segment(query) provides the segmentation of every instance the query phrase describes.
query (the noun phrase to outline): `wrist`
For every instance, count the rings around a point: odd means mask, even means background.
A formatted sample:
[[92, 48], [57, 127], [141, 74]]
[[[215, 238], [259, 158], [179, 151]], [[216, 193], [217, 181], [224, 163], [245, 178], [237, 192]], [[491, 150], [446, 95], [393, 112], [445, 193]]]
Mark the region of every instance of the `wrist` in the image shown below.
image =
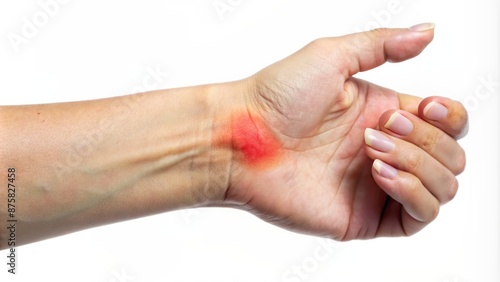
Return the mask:
[[217, 116], [215, 124], [219, 125], [214, 132], [215, 139], [214, 143], [216, 147], [221, 145], [230, 149], [231, 158], [227, 169], [228, 174], [223, 201], [212, 205], [240, 205], [247, 202], [251, 189], [252, 181], [256, 175], [271, 171], [282, 160], [283, 154], [282, 146], [276, 135], [275, 131], [270, 126], [269, 117], [266, 113], [266, 109], [256, 101], [255, 89], [253, 77], [243, 80], [215, 86], [216, 107], [220, 112]]
[[[244, 80], [206, 85], [203, 92], [204, 100], [207, 106], [205, 115], [206, 119], [205, 125], [200, 128], [201, 132], [207, 132], [206, 129], [209, 129], [208, 138], [202, 137], [209, 142], [205, 144], [206, 148], [202, 149], [204, 153], [196, 155], [191, 160], [192, 166], [195, 170], [200, 169], [204, 171], [204, 177], [198, 179], [197, 184], [193, 185], [190, 191], [194, 206], [216, 206], [223, 205], [229, 188], [235, 173], [235, 164], [238, 160], [238, 149], [234, 147], [233, 128], [235, 117], [242, 116], [247, 116], [247, 105], [246, 98], [248, 91], [247, 87], [248, 83]], [[200, 174], [199, 171], [193, 173], [193, 178]]]

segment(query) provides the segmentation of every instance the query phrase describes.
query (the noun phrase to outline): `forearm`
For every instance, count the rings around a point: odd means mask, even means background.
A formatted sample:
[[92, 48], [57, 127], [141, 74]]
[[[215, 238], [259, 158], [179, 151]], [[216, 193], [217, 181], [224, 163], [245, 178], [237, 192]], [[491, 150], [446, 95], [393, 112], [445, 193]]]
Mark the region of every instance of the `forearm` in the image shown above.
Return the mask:
[[[232, 83], [161, 91], [99, 100], [70, 103], [5, 107], [0, 108], [0, 152], [1, 168], [6, 174], [9, 167], [16, 168], [16, 217], [20, 231], [17, 235], [18, 245], [90, 227], [185, 207], [198, 206], [222, 201], [229, 182], [232, 153], [230, 125], [232, 113], [240, 111], [238, 83]], [[7, 222], [7, 189], [1, 189], [0, 193], [2, 201], [1, 220]], [[5, 238], [1, 238], [0, 248], [6, 248]]]

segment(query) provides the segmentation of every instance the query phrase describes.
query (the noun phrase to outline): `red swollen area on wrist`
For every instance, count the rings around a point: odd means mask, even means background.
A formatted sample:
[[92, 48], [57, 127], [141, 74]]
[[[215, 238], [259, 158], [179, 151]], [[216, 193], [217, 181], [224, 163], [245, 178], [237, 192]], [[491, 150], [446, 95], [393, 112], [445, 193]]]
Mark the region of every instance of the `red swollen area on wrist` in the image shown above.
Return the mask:
[[240, 114], [234, 116], [231, 123], [231, 145], [236, 155], [236, 158], [245, 165], [254, 168], [266, 168], [276, 163], [281, 158], [281, 145], [272, 132], [261, 118], [256, 115]]

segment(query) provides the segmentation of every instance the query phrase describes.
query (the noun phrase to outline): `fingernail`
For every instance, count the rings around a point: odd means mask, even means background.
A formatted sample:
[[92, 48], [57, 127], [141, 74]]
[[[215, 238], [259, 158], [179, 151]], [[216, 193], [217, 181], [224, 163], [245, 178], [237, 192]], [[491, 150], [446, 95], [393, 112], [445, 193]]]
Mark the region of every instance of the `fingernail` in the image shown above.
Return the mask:
[[389, 165], [378, 159], [377, 159], [373, 162], [373, 166], [375, 170], [376, 170], [378, 174], [385, 178], [389, 178], [390, 179], [395, 178], [398, 174], [397, 170], [393, 167]]
[[448, 111], [446, 107], [439, 103], [432, 101], [424, 108], [423, 113], [425, 117], [431, 120], [438, 121], [444, 119], [448, 115]]
[[395, 145], [390, 139], [378, 131], [374, 130], [370, 128], [366, 128], [364, 136], [365, 142], [367, 145], [375, 149], [376, 150], [383, 152], [388, 152], [394, 149]]
[[394, 112], [391, 116], [387, 122], [384, 127], [392, 131], [397, 134], [404, 136], [408, 135], [413, 129], [413, 125], [410, 120], [405, 117], [398, 112]]
[[430, 30], [435, 28], [435, 24], [433, 23], [422, 23], [413, 26], [409, 28], [411, 31], [420, 32]]

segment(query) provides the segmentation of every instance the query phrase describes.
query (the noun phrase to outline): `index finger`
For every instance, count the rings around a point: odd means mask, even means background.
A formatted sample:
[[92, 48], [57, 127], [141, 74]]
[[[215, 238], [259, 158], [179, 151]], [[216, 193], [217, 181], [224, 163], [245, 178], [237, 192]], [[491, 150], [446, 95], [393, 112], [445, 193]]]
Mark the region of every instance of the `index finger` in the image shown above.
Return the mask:
[[398, 94], [400, 109], [411, 113], [417, 116], [436, 127], [455, 139], [459, 139], [465, 136], [468, 131], [468, 116], [464, 106], [460, 102], [444, 97], [434, 96], [423, 99], [422, 98], [406, 94]]
[[418, 115], [429, 123], [439, 128], [456, 139], [460, 139], [466, 135], [468, 131], [468, 117], [466, 109], [460, 102], [443, 97], [434, 96], [423, 99], [419, 105], [418, 111]]

